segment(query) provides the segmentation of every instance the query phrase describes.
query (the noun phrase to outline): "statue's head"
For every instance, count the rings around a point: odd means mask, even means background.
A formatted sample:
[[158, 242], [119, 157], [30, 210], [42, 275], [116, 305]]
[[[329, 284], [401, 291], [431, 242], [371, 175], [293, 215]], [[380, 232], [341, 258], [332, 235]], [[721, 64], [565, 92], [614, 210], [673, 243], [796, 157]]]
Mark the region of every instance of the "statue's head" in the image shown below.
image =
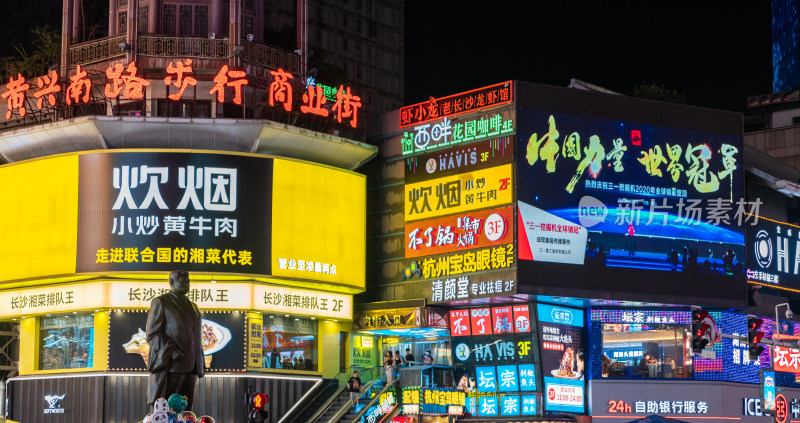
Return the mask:
[[181, 270], [171, 271], [169, 278], [170, 287], [172, 292], [176, 294], [186, 295], [189, 291], [190, 284], [189, 275], [187, 271]]

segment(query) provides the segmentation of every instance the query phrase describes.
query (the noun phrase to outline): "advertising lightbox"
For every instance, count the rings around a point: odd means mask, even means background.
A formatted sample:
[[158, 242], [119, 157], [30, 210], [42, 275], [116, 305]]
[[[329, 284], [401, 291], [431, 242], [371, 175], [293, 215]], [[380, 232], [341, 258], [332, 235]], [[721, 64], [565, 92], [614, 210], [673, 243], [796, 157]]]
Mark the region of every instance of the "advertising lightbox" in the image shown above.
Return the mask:
[[761, 216], [756, 225], [746, 226], [747, 244], [747, 280], [770, 287], [796, 289], [800, 288], [800, 257], [797, 253], [800, 249], [800, 227]]
[[584, 316], [582, 310], [544, 304], [537, 304], [537, 311], [539, 326], [539, 335], [541, 351], [541, 361], [544, 383], [544, 408], [549, 411], [563, 411], [584, 413], [585, 397], [584, 381], [585, 359], [583, 338]]
[[487, 169], [483, 169], [411, 184], [405, 184], [405, 218], [406, 222], [465, 212], [510, 204], [513, 198], [513, 178], [512, 163]]
[[298, 161], [258, 155], [180, 151], [142, 150], [80, 153], [0, 166], [0, 193], [15, 200], [0, 212], [5, 221], [16, 222], [0, 244], [0, 281], [87, 273], [124, 274], [185, 269], [191, 272], [244, 274], [258, 276], [270, 275], [329, 283], [363, 289], [365, 277], [366, 197], [364, 176], [340, 169]]
[[514, 232], [513, 227], [514, 218], [513, 207], [508, 206], [501, 208], [467, 212], [431, 219], [406, 223], [405, 228], [405, 257], [410, 258], [490, 246], [505, 245], [513, 241]]
[[510, 136], [461, 145], [456, 145], [426, 154], [407, 159], [404, 177], [405, 183], [413, 183], [436, 178], [453, 175], [459, 173], [492, 167], [513, 162], [514, 137]]
[[[206, 371], [228, 372], [245, 370], [245, 354], [244, 345], [246, 325], [243, 313], [219, 312], [202, 312], [203, 347]], [[115, 371], [126, 370], [143, 371], [147, 369], [147, 361], [149, 354], [149, 347], [146, 336], [147, 311], [116, 311], [110, 313], [109, 348], [109, 370]]]
[[[536, 275], [536, 279], [557, 281], [558, 294], [622, 299], [616, 291], [647, 294], [650, 298], [678, 293], [710, 297], [719, 302], [734, 299], [741, 304], [744, 297], [744, 225], [752, 223], [747, 214], [751, 203], [744, 200], [741, 122], [728, 112], [699, 111], [686, 107], [611, 96], [600, 96], [559, 89], [557, 98], [540, 94], [517, 109], [517, 204], [519, 212], [518, 244], [521, 275]], [[702, 279], [704, 293], [697, 293], [696, 279]], [[631, 288], [630, 280], [648, 281]]]

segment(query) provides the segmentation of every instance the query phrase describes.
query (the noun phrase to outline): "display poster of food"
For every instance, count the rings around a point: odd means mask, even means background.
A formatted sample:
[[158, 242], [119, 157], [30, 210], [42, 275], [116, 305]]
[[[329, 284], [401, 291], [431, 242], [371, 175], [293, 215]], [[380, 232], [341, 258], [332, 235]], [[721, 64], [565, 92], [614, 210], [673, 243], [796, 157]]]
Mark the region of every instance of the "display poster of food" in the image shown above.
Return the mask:
[[[245, 326], [244, 313], [221, 312], [215, 313], [203, 312], [201, 328], [206, 371], [218, 371], [222, 372], [244, 370], [245, 362], [244, 342]], [[109, 333], [109, 370], [116, 371], [146, 371], [146, 365], [149, 353], [149, 347], [146, 336], [147, 311], [117, 311], [110, 312]]]
[[540, 360], [544, 383], [544, 408], [548, 411], [584, 412], [585, 406], [585, 383], [584, 379], [585, 359], [583, 336], [584, 314], [582, 310], [544, 304], [537, 304], [537, 311], [541, 352]]

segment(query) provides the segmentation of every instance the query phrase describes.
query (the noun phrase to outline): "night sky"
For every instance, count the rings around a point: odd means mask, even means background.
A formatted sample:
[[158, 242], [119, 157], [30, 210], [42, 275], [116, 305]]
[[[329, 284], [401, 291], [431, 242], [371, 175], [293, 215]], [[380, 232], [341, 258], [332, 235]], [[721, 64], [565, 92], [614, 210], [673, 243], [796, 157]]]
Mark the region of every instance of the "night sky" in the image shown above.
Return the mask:
[[[761, 0], [744, 2], [654, 1], [498, 1], [487, 2], [440, 0], [430, 1], [406, 0], [406, 105], [512, 79], [562, 86], [568, 85], [571, 78], [577, 78], [628, 95], [634, 86], [642, 82], [662, 84], [685, 93], [689, 104], [742, 111], [747, 96], [771, 93], [771, 51], [770, 2]], [[61, 0], [30, 0], [25, 2], [0, 1], [0, 12], [5, 18], [0, 33], [5, 41], [0, 47], [2, 55], [14, 54], [13, 45], [24, 41], [33, 26], [43, 23], [59, 28]]]
[[566, 87], [573, 77], [629, 96], [634, 86], [642, 82], [662, 84], [686, 94], [688, 104], [743, 111], [747, 96], [771, 93], [771, 13], [769, 1], [732, 2], [652, 1], [577, 2], [573, 1], [525, 1], [462, 2], [438, 1], [406, 1], [406, 105], [512, 79]]

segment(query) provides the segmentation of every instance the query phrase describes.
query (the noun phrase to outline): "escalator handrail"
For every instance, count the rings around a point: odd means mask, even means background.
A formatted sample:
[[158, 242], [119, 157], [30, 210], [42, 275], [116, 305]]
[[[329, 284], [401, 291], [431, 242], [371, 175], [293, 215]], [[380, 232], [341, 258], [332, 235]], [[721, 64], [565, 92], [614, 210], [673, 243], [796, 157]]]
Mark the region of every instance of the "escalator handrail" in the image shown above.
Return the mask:
[[[315, 421], [323, 412], [329, 408], [334, 399], [338, 396], [337, 394], [341, 392], [346, 385], [343, 385], [337, 389], [336, 393], [330, 398], [308, 419], [306, 423], [311, 423]], [[328, 387], [335, 383], [339, 384], [338, 383], [339, 377], [344, 374], [349, 374], [352, 367], [347, 367], [341, 371], [324, 387], [320, 390], [317, 396], [321, 394], [326, 391]], [[307, 409], [309, 405], [313, 403], [313, 399], [302, 409], [298, 411], [296, 415], [299, 416]]]
[[[348, 386], [344, 384], [338, 388], [331, 396], [305, 423], [313, 423], [328, 410]], [[335, 382], [338, 382], [338, 377], [343, 374], [345, 375], [352, 374], [351, 369], [360, 369], [357, 371], [371, 374], [372, 370], [382, 366], [376, 366], [364, 368], [360, 368], [357, 366], [352, 366], [346, 368], [338, 373], [334, 379], [330, 382], [328, 386]], [[373, 380], [367, 385], [370, 386], [375, 381]], [[324, 392], [324, 388], [323, 390], [320, 392]]]
[[400, 381], [396, 379], [391, 382], [387, 383], [371, 400], [371, 401], [364, 406], [356, 415], [352, 422], [353, 423], [357, 423], [363, 416], [371, 406], [375, 404], [379, 400], [381, 395], [382, 395], [391, 387]]

